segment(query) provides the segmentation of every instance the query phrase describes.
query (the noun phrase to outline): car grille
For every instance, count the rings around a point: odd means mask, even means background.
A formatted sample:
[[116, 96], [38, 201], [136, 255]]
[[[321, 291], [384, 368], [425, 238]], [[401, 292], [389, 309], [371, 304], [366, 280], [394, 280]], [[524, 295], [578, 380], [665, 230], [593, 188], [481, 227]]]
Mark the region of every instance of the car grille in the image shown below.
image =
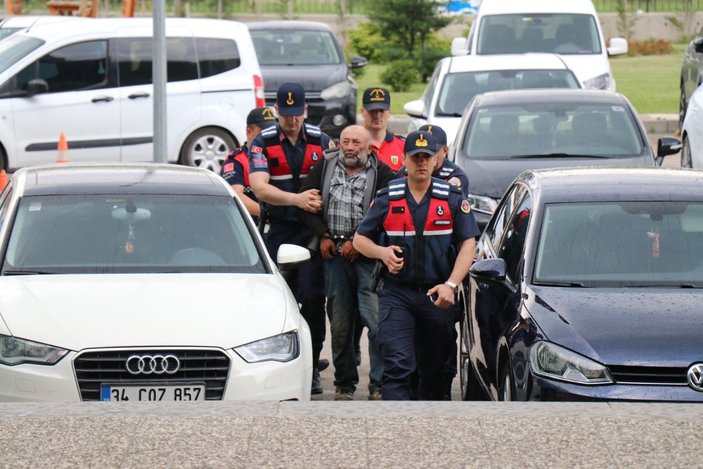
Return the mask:
[[617, 383], [624, 384], [674, 385], [679, 385], [683, 386], [687, 385], [687, 368], [675, 367], [654, 367], [632, 366], [608, 366], [612, 377]]
[[[205, 400], [222, 400], [229, 372], [230, 361], [228, 356], [220, 350], [196, 349], [144, 349], [140, 350], [117, 350], [90, 352], [86, 352], [79, 355], [74, 359], [74, 367], [82, 401], [100, 401], [100, 384], [125, 385], [129, 386], [131, 383], [145, 385], [175, 385], [183, 383], [205, 383]], [[126, 370], [126, 360], [133, 355], [168, 355], [175, 355], [180, 362], [180, 369], [172, 375], [133, 375]]]

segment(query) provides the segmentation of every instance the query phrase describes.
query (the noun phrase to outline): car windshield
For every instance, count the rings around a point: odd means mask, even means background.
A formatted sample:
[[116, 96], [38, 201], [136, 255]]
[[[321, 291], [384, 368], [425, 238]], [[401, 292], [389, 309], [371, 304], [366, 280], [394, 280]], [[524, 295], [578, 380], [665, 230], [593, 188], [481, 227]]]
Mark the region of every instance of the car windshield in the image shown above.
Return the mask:
[[0, 73], [4, 72], [15, 63], [26, 56], [32, 51], [44, 44], [44, 41], [34, 38], [17, 35], [12, 35], [0, 41]]
[[11, 232], [2, 271], [3, 275], [83, 273], [168, 273], [172, 272], [213, 273], [248, 273], [267, 272], [249, 228], [234, 200], [225, 196], [166, 195], [79, 195], [25, 196], [20, 202]]
[[703, 287], [703, 202], [690, 203], [675, 201], [643, 201], [638, 202], [577, 203], [551, 204], [546, 206], [540, 233], [533, 278], [535, 284], [560, 284], [601, 287], [638, 287], [654, 286]]
[[303, 30], [290, 30], [286, 29], [276, 30], [267, 30], [253, 29], [251, 33], [257, 56], [260, 65], [329, 65], [342, 63], [334, 39], [330, 33], [325, 31]]
[[16, 27], [18, 28], [6, 27], [0, 27], [0, 39], [2, 39], [15, 33], [24, 28]]
[[565, 55], [570, 54], [598, 54], [602, 52], [597, 25], [593, 16], [588, 14], [511, 14], [491, 15], [483, 17], [479, 31], [477, 47], [477, 54], [497, 54], [535, 52], [547, 52]]
[[469, 101], [476, 95], [486, 92], [516, 89], [541, 88], [580, 88], [579, 82], [570, 70], [507, 70], [451, 73], [446, 75], [439, 94], [435, 115], [440, 116], [453, 116], [460, 117]]
[[528, 104], [519, 105], [478, 107], [470, 120], [462, 144], [462, 152], [467, 158], [496, 160], [526, 157], [551, 156], [567, 157], [572, 156], [585, 156], [630, 157], [644, 153], [643, 140], [634, 120], [627, 108], [612, 103], [570, 102], [549, 103], [533, 101]]

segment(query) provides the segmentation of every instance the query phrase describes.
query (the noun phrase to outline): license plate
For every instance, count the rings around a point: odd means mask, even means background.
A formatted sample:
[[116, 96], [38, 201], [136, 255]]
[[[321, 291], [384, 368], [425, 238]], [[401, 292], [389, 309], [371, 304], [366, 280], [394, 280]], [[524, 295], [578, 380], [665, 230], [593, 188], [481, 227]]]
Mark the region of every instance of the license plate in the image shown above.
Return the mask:
[[101, 401], [205, 401], [205, 387], [201, 385], [175, 386], [121, 386], [101, 385]]

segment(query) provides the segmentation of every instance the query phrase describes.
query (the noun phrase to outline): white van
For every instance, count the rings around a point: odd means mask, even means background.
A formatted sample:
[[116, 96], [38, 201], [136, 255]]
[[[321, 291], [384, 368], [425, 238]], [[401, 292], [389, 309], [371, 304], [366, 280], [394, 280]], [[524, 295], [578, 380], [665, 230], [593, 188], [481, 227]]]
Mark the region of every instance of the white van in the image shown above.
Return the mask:
[[564, 61], [582, 83], [584, 88], [615, 90], [615, 83], [608, 60], [608, 55], [618, 55], [627, 53], [628, 46], [625, 38], [611, 38], [610, 47], [605, 46], [601, 25], [591, 0], [542, 0], [536, 1], [514, 0], [483, 0], [469, 32], [468, 38], [455, 38], [452, 44], [452, 55], [480, 55], [509, 54], [529, 52], [548, 52], [561, 55]]
[[[57, 140], [62, 132], [68, 143], [68, 159], [73, 162], [153, 161], [153, 97], [152, 70], [153, 20], [149, 18], [77, 19], [73, 21], [35, 26], [0, 40], [0, 155], [3, 169], [11, 169], [57, 161]], [[252, 41], [245, 24], [225, 20], [168, 18], [166, 23], [167, 67], [167, 157], [169, 161], [218, 171], [221, 163], [232, 149], [245, 141], [246, 116], [252, 108], [264, 105], [263, 82]]]

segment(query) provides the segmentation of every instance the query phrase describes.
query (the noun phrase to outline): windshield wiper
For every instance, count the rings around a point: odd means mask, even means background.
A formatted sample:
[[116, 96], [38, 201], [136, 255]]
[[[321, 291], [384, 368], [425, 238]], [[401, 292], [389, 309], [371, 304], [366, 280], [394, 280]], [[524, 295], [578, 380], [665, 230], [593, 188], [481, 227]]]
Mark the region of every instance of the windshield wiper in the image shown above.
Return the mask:
[[435, 116], [448, 117], [462, 117], [462, 113], [443, 112], [439, 112], [435, 114], [437, 115]]
[[578, 282], [535, 282], [535, 285], [542, 286], [551, 286], [566, 287], [587, 288], [591, 288], [591, 286]]
[[665, 284], [667, 283], [658, 284], [652, 283], [644, 284], [632, 284], [623, 286], [626, 288], [675, 288], [698, 289], [703, 288], [703, 285], [698, 285], [690, 283], [680, 283], [682, 284], [673, 283]]
[[56, 274], [57, 272], [44, 271], [26, 270], [4, 270], [3, 272], [2, 270], [2, 275], [45, 275]]
[[566, 157], [571, 158], [592, 158], [596, 159], [609, 158], [611, 157], [607, 155], [586, 155], [582, 154], [562, 153], [550, 153], [548, 154], [535, 154], [515, 155], [511, 155], [510, 158], [517, 159], [528, 159], [532, 158], [536, 159], [541, 158], [562, 158]]

